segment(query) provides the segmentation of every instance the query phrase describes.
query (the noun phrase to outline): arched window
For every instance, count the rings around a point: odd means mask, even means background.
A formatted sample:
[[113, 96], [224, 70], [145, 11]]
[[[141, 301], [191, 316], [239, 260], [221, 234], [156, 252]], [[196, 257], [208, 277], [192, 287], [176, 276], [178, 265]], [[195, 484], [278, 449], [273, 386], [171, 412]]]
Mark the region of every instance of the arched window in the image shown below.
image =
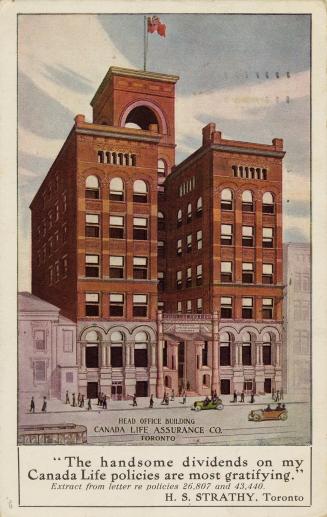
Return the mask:
[[253, 196], [251, 191], [247, 190], [244, 190], [242, 194], [242, 211], [249, 212], [253, 212], [254, 205], [253, 204]]
[[85, 337], [86, 342], [85, 365], [88, 368], [99, 368], [99, 356], [100, 358], [99, 349], [99, 334], [95, 331], [89, 331]]
[[223, 332], [220, 336], [220, 366], [230, 366], [231, 364], [231, 334], [227, 332]]
[[197, 201], [196, 208], [197, 215], [201, 215], [202, 214], [203, 204], [202, 197], [199, 197]]
[[147, 203], [148, 201], [148, 191], [147, 184], [145, 181], [141, 180], [135, 180], [133, 186], [133, 200], [134, 202], [143, 203]]
[[143, 331], [139, 331], [135, 336], [135, 340], [134, 359], [135, 367], [147, 367], [148, 365], [148, 343], [149, 339], [147, 333]]
[[166, 176], [166, 168], [167, 170], [166, 162], [162, 159], [158, 159], [157, 167], [157, 171], [159, 176]]
[[191, 221], [192, 217], [192, 207], [191, 203], [188, 203], [187, 208], [187, 220], [188, 222]]
[[115, 201], [123, 201], [124, 199], [124, 184], [122, 179], [118, 177], [116, 177], [111, 179], [110, 184], [110, 190], [109, 199]]
[[270, 192], [265, 192], [263, 195], [263, 205], [262, 209], [263, 213], [273, 214], [274, 212], [274, 198], [272, 193]]
[[266, 365], [271, 365], [272, 363], [272, 348], [271, 337], [270, 333], [265, 333], [263, 336], [263, 349], [262, 347], [263, 353], [263, 364]]
[[85, 197], [91, 199], [99, 199], [100, 195], [99, 182], [98, 178], [94, 175], [91, 175], [86, 178], [86, 184]]
[[210, 386], [210, 375], [206, 374], [204, 374], [202, 380], [203, 386], [208, 387]]
[[245, 332], [242, 338], [242, 364], [246, 366], [248, 365], [252, 365], [252, 344], [251, 335], [249, 332]]
[[164, 378], [164, 386], [168, 388], [171, 388], [171, 377], [167, 375]]
[[111, 348], [111, 365], [113, 368], [118, 367], [122, 367], [123, 365], [123, 354], [124, 336], [122, 332], [116, 331], [112, 333], [110, 337], [111, 345], [110, 350]]
[[233, 194], [231, 190], [227, 188], [221, 191], [221, 209], [224, 210], [233, 210]]
[[164, 230], [165, 228], [165, 218], [163, 213], [159, 211], [158, 214], [158, 230]]
[[177, 226], [180, 226], [182, 223], [182, 211], [180, 208], [177, 213]]

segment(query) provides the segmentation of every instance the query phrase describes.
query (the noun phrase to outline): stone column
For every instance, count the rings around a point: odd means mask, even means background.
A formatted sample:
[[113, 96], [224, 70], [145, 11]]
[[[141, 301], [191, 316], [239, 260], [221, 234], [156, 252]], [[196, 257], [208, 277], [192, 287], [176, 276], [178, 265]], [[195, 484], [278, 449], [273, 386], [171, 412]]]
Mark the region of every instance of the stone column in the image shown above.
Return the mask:
[[101, 367], [106, 367], [106, 345], [105, 343], [101, 343]]
[[106, 347], [106, 362], [107, 366], [111, 366], [111, 348], [109, 343], [107, 343], [105, 349]]
[[81, 342], [80, 344], [81, 350], [81, 364], [82, 368], [86, 368], [86, 344]]
[[163, 357], [163, 350], [164, 338], [163, 333], [162, 312], [158, 310], [158, 317], [157, 321], [158, 327], [158, 336], [157, 359], [157, 378], [156, 395], [158, 398], [162, 398], [164, 389], [163, 382], [163, 365], [162, 361]]
[[151, 366], [154, 367], [156, 366], [156, 343], [152, 343], [150, 344], [151, 358]]
[[130, 365], [130, 347], [129, 343], [126, 343], [125, 346], [125, 365], [126, 367]]
[[280, 367], [280, 342], [276, 342], [276, 367]]
[[135, 356], [134, 352], [135, 348], [135, 344], [134, 343], [130, 343], [129, 345], [130, 357], [130, 365], [133, 366], [135, 365]]
[[212, 325], [212, 377], [211, 390], [214, 391], [220, 392], [219, 371], [218, 364], [219, 334], [219, 320], [218, 313], [216, 310], [213, 314]]
[[259, 364], [262, 365], [263, 365], [263, 347], [262, 343], [260, 343], [259, 348]]

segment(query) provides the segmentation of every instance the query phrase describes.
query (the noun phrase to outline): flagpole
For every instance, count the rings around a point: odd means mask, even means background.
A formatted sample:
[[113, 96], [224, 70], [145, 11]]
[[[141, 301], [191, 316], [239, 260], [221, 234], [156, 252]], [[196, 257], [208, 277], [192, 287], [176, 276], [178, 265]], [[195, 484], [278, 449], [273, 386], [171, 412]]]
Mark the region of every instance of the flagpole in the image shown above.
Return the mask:
[[147, 16], [144, 16], [144, 71], [146, 71], [147, 61], [148, 42], [148, 38], [147, 23]]

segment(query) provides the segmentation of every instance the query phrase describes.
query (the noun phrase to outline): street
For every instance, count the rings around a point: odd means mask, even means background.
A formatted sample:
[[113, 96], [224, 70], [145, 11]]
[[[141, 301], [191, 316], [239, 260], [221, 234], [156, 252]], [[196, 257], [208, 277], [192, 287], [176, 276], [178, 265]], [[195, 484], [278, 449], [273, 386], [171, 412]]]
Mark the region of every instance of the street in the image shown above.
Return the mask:
[[87, 427], [88, 444], [97, 445], [242, 445], [301, 445], [310, 443], [310, 406], [307, 401], [291, 400], [284, 400], [288, 413], [288, 418], [285, 422], [280, 420], [256, 422], [247, 420], [250, 410], [263, 409], [269, 402], [273, 409], [276, 405], [269, 396], [256, 397], [255, 403], [232, 403], [229, 396], [223, 396], [224, 410], [192, 411], [194, 401], [201, 398], [188, 398], [185, 405], [179, 397], [166, 406], [161, 405], [158, 399], [154, 399], [154, 408], [149, 409], [149, 398], [139, 398], [137, 407], [132, 407], [132, 401], [110, 401], [107, 409], [99, 408], [96, 400], [92, 400], [92, 410], [73, 407], [57, 400], [48, 401], [47, 413], [40, 413], [40, 404], [36, 404], [36, 414], [28, 413], [28, 401], [21, 405], [19, 425], [76, 423]]

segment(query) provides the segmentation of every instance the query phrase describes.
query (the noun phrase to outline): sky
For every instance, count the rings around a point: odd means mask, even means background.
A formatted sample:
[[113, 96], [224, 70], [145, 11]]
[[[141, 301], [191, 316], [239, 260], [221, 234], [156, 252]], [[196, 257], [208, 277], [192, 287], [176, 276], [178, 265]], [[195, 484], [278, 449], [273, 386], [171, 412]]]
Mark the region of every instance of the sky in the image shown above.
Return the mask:
[[[166, 39], [154, 34], [149, 35], [147, 70], [180, 75], [176, 90], [176, 162], [178, 163], [201, 145], [202, 129], [208, 122], [215, 122], [217, 130], [222, 131], [223, 137], [269, 144], [273, 138], [283, 138], [286, 154], [283, 167], [284, 242], [308, 242], [310, 235], [310, 17], [306, 15], [276, 15], [168, 14], [158, 15], [167, 27]], [[30, 290], [30, 214], [29, 205], [74, 123], [74, 116], [79, 113], [85, 114], [87, 121], [92, 121], [90, 101], [111, 65], [143, 70], [143, 15], [20, 15], [18, 27], [18, 168], [19, 194], [19, 290]]]

